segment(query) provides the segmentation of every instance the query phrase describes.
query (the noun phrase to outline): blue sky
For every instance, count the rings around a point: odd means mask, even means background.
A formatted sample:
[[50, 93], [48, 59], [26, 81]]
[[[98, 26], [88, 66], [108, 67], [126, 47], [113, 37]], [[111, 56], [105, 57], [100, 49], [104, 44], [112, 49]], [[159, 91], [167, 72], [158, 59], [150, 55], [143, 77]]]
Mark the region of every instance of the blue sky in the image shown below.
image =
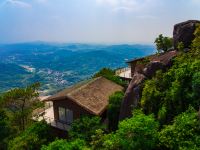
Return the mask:
[[131, 43], [152, 44], [156, 36], [161, 33], [167, 36], [172, 36], [173, 28], [173, 24], [190, 19], [196, 19], [200, 20], [200, 0], [0, 0], [0, 43], [11, 43], [33, 41], [68, 42], [93, 43]]

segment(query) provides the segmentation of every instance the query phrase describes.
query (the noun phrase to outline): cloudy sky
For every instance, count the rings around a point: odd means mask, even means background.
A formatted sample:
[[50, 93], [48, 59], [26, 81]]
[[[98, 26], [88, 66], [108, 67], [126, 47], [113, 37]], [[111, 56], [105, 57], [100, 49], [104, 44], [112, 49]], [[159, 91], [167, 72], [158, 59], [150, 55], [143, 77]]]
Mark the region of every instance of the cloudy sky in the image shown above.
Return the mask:
[[200, 20], [200, 0], [0, 0], [0, 43], [11, 43], [33, 41], [67, 42], [94, 43], [131, 43], [152, 44], [156, 36], [161, 33], [167, 36], [172, 36], [173, 26], [176, 23], [191, 19], [196, 19]]

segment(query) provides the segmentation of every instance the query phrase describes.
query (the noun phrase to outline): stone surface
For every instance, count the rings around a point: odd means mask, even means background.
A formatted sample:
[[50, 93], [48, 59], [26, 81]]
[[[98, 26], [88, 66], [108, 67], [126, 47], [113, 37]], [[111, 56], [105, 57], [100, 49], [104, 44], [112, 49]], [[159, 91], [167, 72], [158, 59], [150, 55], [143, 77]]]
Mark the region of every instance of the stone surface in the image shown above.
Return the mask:
[[125, 94], [124, 100], [122, 102], [121, 106], [119, 119], [122, 120], [126, 118], [131, 116], [132, 114], [132, 110], [136, 107], [137, 107], [139, 101], [141, 97], [142, 87], [144, 79], [145, 81], [145, 76], [142, 74], [135, 74], [126, 91]]
[[155, 75], [156, 71], [159, 70], [164, 70], [165, 68], [164, 64], [160, 62], [150, 62], [143, 70], [144, 75], [148, 78], [154, 77], [152, 76]]
[[200, 23], [200, 21], [194, 20], [188, 20], [188, 21], [177, 24], [174, 26], [173, 37], [174, 42], [174, 46], [176, 49], [179, 42], [183, 42], [185, 48], [189, 48], [191, 44], [193, 39], [194, 39], [194, 34], [193, 34], [195, 30], [197, 22], [198, 23]]

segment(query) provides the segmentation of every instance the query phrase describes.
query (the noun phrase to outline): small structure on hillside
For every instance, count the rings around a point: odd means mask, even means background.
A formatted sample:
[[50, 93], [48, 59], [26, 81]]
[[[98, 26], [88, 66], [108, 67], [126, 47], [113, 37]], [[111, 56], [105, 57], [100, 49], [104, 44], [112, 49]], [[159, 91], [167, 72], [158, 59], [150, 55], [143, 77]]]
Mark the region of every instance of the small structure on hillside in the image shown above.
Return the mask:
[[144, 86], [142, 86], [145, 80], [152, 77], [156, 72], [158, 70], [165, 70], [171, 66], [172, 64], [172, 59], [179, 54], [178, 53], [178, 52], [174, 50], [166, 52], [165, 53], [152, 55], [145, 57], [137, 59], [132, 60], [128, 62], [131, 67], [131, 71], [132, 79], [125, 93], [125, 96], [121, 106], [120, 114], [119, 119], [122, 120], [132, 115], [132, 110], [136, 107], [137, 107], [139, 102], [141, 98], [142, 88]]
[[46, 112], [44, 116], [44, 119], [52, 126], [56, 128], [58, 128], [62, 130], [69, 130], [70, 128], [71, 123], [76, 119], [80, 118], [80, 117], [85, 115], [94, 116], [98, 116], [102, 117], [102, 119], [106, 118], [106, 109], [108, 104], [109, 96], [115, 92], [118, 91], [122, 91], [123, 87], [107, 79], [102, 77], [98, 77], [98, 78], [87, 80], [89, 81], [82, 82], [77, 84], [58, 93], [44, 100], [46, 102], [51, 102], [54, 104]]
[[142, 75], [143, 71], [143, 70], [146, 66], [148, 64], [151, 62], [159, 62], [164, 64], [162, 65], [169, 65], [169, 63], [173, 57], [175, 57], [178, 53], [177, 51], [173, 50], [171, 51], [169, 51], [164, 53], [151, 55], [149, 56], [136, 59], [131, 60], [127, 62], [130, 66], [131, 70], [131, 76], [133, 77], [135, 73], [141, 73]]

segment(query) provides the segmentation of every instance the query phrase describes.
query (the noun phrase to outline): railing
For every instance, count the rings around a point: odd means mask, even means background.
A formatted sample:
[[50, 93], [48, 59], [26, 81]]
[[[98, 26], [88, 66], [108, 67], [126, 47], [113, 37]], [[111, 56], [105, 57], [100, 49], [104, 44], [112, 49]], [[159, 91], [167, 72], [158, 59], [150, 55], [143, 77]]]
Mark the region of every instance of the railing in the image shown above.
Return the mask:
[[65, 123], [58, 120], [56, 120], [53, 118], [48, 117], [44, 117], [44, 119], [47, 123], [53, 127], [63, 130], [68, 131], [70, 129], [71, 125], [71, 123]]
[[132, 68], [128, 67], [125, 67], [127, 68], [123, 68], [116, 70], [115, 74], [118, 75], [122, 73], [130, 70]]
[[122, 78], [126, 78], [131, 79], [132, 78], [131, 73], [131, 68], [129, 67], [125, 67], [127, 68], [121, 68], [123, 69], [116, 70], [115, 74], [120, 77]]
[[34, 110], [32, 117], [32, 119], [36, 121], [40, 121], [44, 120], [50, 125], [53, 127], [63, 130], [68, 131], [70, 129], [71, 123], [62, 122], [58, 120], [55, 120], [53, 115], [50, 114], [52, 113], [48, 113], [53, 111], [53, 108], [52, 103], [47, 103], [44, 108], [41, 108]]
[[42, 108], [38, 108], [33, 111], [32, 116], [37, 118], [43, 116], [44, 115], [46, 110], [52, 107], [53, 107], [53, 106], [52, 102], [45, 102], [45, 106]]

